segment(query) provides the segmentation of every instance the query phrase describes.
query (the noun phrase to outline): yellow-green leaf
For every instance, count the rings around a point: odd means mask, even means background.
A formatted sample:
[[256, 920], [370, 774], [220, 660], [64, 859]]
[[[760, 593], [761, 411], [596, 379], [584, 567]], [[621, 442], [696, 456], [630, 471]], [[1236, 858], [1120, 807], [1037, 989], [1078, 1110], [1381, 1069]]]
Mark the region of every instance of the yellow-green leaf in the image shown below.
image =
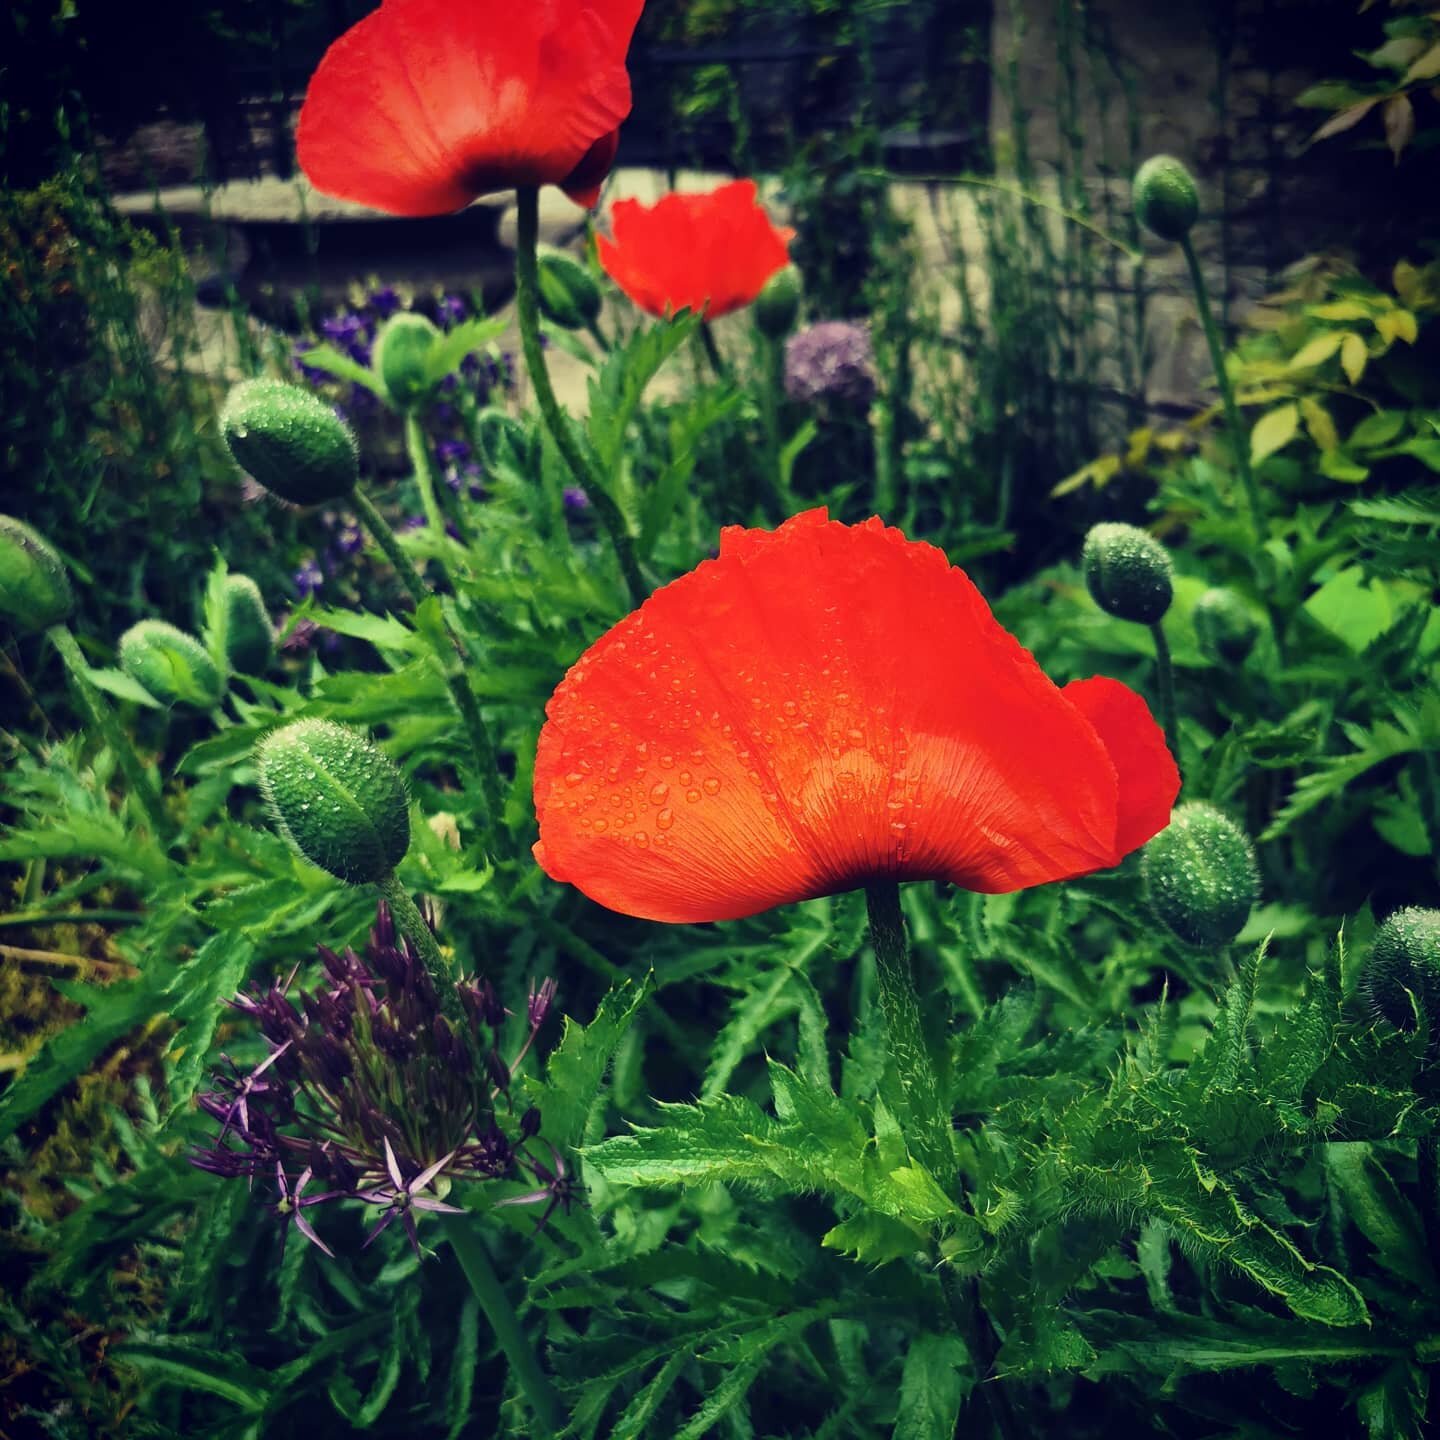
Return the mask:
[[1338, 352], [1346, 332], [1332, 331], [1315, 336], [1290, 358], [1288, 365], [1289, 369], [1313, 368], [1323, 364]]
[[1306, 396], [1299, 401], [1300, 409], [1309, 435], [1323, 453], [1338, 448], [1340, 441], [1336, 426], [1326, 407], [1315, 398]]
[[1413, 61], [1403, 78], [1403, 83], [1408, 84], [1418, 81], [1440, 77], [1440, 42], [1437, 42]]
[[1358, 383], [1368, 361], [1368, 351], [1365, 343], [1358, 334], [1350, 332], [1345, 335], [1341, 350], [1341, 363], [1347, 377], [1352, 384]]
[[1355, 299], [1345, 299], [1307, 307], [1304, 312], [1311, 317], [1340, 322], [1362, 320], [1369, 320], [1376, 307]]
[[1401, 339], [1410, 344], [1414, 344], [1418, 334], [1418, 327], [1415, 315], [1407, 310], [1395, 309], [1376, 317], [1375, 324], [1377, 330], [1388, 344], [1393, 344], [1396, 339]]
[[1312, 137], [1312, 142], [1326, 139], [1350, 129], [1361, 121], [1378, 102], [1378, 97], [1371, 97], [1347, 108], [1339, 112], [1318, 128]]
[[1413, 106], [1407, 94], [1396, 94], [1385, 103], [1384, 116], [1387, 143], [1398, 164], [1403, 152], [1415, 133], [1415, 119]]
[[1300, 412], [1297, 404], [1292, 402], [1266, 414], [1254, 426], [1251, 437], [1251, 463], [1257, 465], [1292, 441], [1298, 433]]
[[1087, 464], [1057, 484], [1050, 493], [1052, 497], [1059, 497], [1073, 492], [1092, 482], [1098, 490], [1117, 475], [1122, 467], [1122, 457], [1113, 454], [1102, 456]]

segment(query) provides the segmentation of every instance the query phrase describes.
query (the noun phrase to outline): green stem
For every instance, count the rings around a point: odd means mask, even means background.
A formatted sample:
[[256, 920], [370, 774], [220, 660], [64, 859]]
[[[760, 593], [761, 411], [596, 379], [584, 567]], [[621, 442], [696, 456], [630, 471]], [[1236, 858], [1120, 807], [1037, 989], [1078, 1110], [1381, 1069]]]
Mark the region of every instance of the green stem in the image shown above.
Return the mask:
[[1156, 650], [1156, 659], [1162, 720], [1168, 746], [1178, 767], [1180, 756], [1177, 713], [1172, 659], [1168, 641], [1160, 622], [1156, 622], [1150, 626]]
[[720, 351], [709, 321], [702, 319], [698, 331], [702, 347], [715, 378], [722, 382], [729, 380], [729, 369]]
[[113, 753], [126, 781], [128, 790], [140, 809], [155, 838], [164, 846], [171, 838], [170, 828], [164, 816], [161, 793], [109, 706], [89, 679], [89, 667], [71, 631], [63, 623], [51, 627], [46, 633], [61, 657], [78, 704], [87, 721]]
[[406, 412], [404, 422], [406, 448], [415, 476], [428, 526], [437, 543], [443, 543], [446, 538], [445, 518], [439, 504], [432, 459], [423, 426], [417, 414], [412, 410]]
[[877, 881], [866, 887], [869, 928], [876, 964], [879, 999], [884, 1018], [889, 1048], [899, 1080], [900, 1119], [919, 1158], [943, 1186], [948, 1186], [954, 1169], [954, 1154], [938, 1079], [924, 1035], [920, 1007], [900, 905], [898, 885], [893, 881]]
[[[509, 851], [509, 837], [502, 824], [503, 803], [496, 751], [474, 694], [463, 669], [451, 671], [450, 657], [437, 653], [435, 658], [467, 733], [497, 846]], [[351, 502], [365, 527], [391, 562], [417, 608], [433, 595], [420, 577], [378, 509], [365, 493], [357, 487], [351, 493]], [[452, 644], [458, 653], [461, 649], [450, 631]]]
[[1187, 234], [1180, 242], [1189, 270], [1202, 326], [1216, 375], [1236, 465], [1246, 495], [1256, 536], [1263, 537], [1263, 515], [1258, 491], [1250, 464], [1248, 435], [1244, 428], [1236, 402], [1233, 388], [1225, 364], [1221, 336], [1213, 315], [1203, 274], [1191, 240]]
[[546, 1440], [561, 1432], [566, 1422], [562, 1404], [542, 1367], [495, 1272], [482, 1236], [476, 1232], [474, 1217], [467, 1215], [445, 1215], [442, 1222], [450, 1245], [510, 1367], [513, 1378], [529, 1404], [535, 1420], [528, 1433]]
[[598, 318], [591, 318], [586, 321], [586, 329], [595, 341], [602, 354], [609, 354], [613, 348], [611, 343], [601, 327]]
[[582, 451], [555, 397], [540, 339], [536, 243], [538, 236], [538, 190], [532, 186], [517, 189], [517, 315], [526, 365], [546, 427], [580, 488], [584, 491], [600, 521], [608, 533], [634, 605], [638, 606], [648, 597], [648, 588], [640, 570], [633, 540], [621, 510]]
[[377, 882], [377, 889], [388, 904], [396, 926], [403, 935], [409, 939], [433, 974], [440, 975], [447, 973], [447, 967], [434, 935], [418, 908], [394, 873], [392, 872]]

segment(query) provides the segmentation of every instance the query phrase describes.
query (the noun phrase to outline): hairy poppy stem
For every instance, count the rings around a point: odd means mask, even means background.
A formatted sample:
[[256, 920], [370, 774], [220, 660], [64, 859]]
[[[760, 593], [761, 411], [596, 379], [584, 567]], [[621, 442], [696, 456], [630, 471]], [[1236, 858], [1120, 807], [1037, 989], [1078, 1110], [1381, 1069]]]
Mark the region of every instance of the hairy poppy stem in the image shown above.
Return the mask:
[[704, 352], [716, 379], [722, 382], [729, 380], [729, 368], [720, 352], [710, 322], [702, 319], [698, 331]]
[[1250, 464], [1249, 439], [1240, 416], [1232, 385], [1225, 366], [1220, 334], [1210, 305], [1207, 286], [1192, 243], [1187, 233], [1179, 242], [1188, 266], [1200, 318], [1215, 371], [1238, 473], [1245, 491], [1255, 533], [1259, 538], [1263, 531], [1263, 515], [1259, 494]]
[[[496, 845], [508, 853], [509, 837], [502, 825], [503, 803], [496, 751], [474, 694], [463, 669], [452, 673], [446, 656], [437, 653], [436, 661], [464, 724], [479, 773], [479, 778]], [[356, 486], [349, 498], [362, 523], [386, 555], [417, 607], [431, 598], [433, 593], [417, 573], [379, 510], [360, 488]]]
[[1162, 718], [1167, 744], [1178, 768], [1180, 762], [1180, 755], [1177, 713], [1172, 659], [1170, 649], [1161, 623], [1157, 621], [1150, 628], [1154, 639]]
[[445, 518], [439, 504], [433, 468], [424, 430], [418, 415], [411, 410], [406, 412], [404, 422], [406, 448], [415, 476], [428, 526], [438, 543], [444, 541], [446, 534]]
[[561, 1402], [543, 1369], [495, 1272], [484, 1241], [476, 1229], [474, 1217], [467, 1215], [445, 1215], [442, 1222], [452, 1249], [510, 1367], [514, 1380], [530, 1405], [534, 1419], [530, 1433], [545, 1440], [561, 1432], [566, 1422]]
[[538, 191], [534, 186], [517, 189], [517, 313], [526, 365], [544, 422], [567, 465], [609, 535], [634, 606], [641, 605], [650, 591], [641, 573], [633, 540], [622, 512], [585, 455], [556, 399], [540, 342], [537, 257], [538, 221]]
[[955, 1166], [947, 1113], [941, 1098], [939, 1081], [925, 1037], [896, 881], [878, 881], [866, 887], [867, 910], [879, 992], [889, 1048], [899, 1080], [900, 1117], [917, 1154], [943, 1187], [949, 1184]]
[[85, 718], [112, 752], [125, 779], [127, 788], [139, 807], [155, 838], [164, 846], [173, 837], [163, 811], [161, 793], [109, 706], [89, 678], [89, 667], [69, 627], [62, 623], [50, 627], [46, 633], [62, 660], [72, 691]]
[[404, 936], [410, 940], [432, 973], [443, 974], [448, 970], [434, 935], [415, 903], [392, 871], [378, 882], [376, 888], [388, 904], [396, 926]]

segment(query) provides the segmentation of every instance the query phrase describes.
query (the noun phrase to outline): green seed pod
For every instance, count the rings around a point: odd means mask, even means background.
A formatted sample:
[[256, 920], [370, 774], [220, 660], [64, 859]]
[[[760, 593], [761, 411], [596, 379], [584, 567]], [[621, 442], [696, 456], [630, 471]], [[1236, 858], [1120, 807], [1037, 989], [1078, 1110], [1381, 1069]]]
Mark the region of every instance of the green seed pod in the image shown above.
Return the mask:
[[1168, 551], [1154, 537], [1132, 525], [1109, 522], [1095, 525], [1086, 536], [1082, 556], [1082, 566], [1087, 587], [1100, 608], [1119, 618], [1149, 625], [1157, 623], [1168, 610], [1173, 596], [1172, 565]]
[[1410, 1031], [1416, 1027], [1415, 1006], [1433, 1030], [1440, 1025], [1440, 911], [1411, 906], [1394, 913], [1379, 927], [1363, 979], [1363, 989], [1376, 1013], [1397, 1028]]
[[1177, 159], [1163, 154], [1146, 160], [1136, 173], [1133, 183], [1133, 199], [1136, 215], [1140, 223], [1162, 239], [1177, 242], [1184, 239], [1197, 220], [1199, 212], [1199, 199], [1195, 180], [1187, 168]]
[[802, 296], [802, 279], [799, 271], [794, 265], [787, 265], [772, 275], [760, 292], [754, 304], [754, 320], [761, 333], [772, 341], [782, 340], [791, 332], [798, 318]]
[[598, 319], [601, 307], [601, 291], [588, 267], [573, 257], [560, 251], [546, 248], [538, 256], [538, 280], [537, 297], [540, 310], [552, 323], [569, 330], [579, 330]]
[[221, 432], [234, 459], [257, 483], [282, 499], [298, 505], [314, 505], [349, 495], [358, 478], [358, 449], [352, 432], [324, 401], [302, 388], [269, 378], [243, 382], [231, 391], [220, 417]]
[[1196, 602], [1192, 614], [1193, 622], [1200, 650], [1216, 664], [1242, 665], [1252, 650], [1260, 633], [1260, 624], [1254, 615], [1235, 592], [1222, 588], [1212, 588], [1205, 591]]
[[501, 410], [490, 408], [480, 413], [477, 424], [478, 447], [486, 468], [492, 471], [509, 469], [522, 476], [528, 476], [532, 468], [534, 453], [530, 437], [524, 425]]
[[401, 772], [363, 732], [329, 721], [313, 719], [295, 722], [271, 732], [256, 745], [255, 756], [262, 790], [280, 834], [300, 856], [349, 884], [376, 883], [392, 872], [407, 851], [409, 844], [408, 796]]
[[1252, 844], [1242, 829], [1220, 810], [1205, 802], [1189, 802], [1174, 809], [1169, 826], [1149, 841], [1142, 854], [1141, 875], [1152, 912], [1184, 943], [1207, 948], [1231, 942], [1240, 932], [1260, 894], [1260, 879]]
[[36, 632], [64, 622], [74, 610], [74, 595], [64, 563], [49, 542], [28, 525], [9, 516], [0, 515], [0, 613], [18, 633]]
[[431, 349], [441, 340], [441, 332], [426, 316], [414, 312], [399, 312], [386, 321], [377, 334], [374, 351], [374, 367], [392, 404], [401, 411], [411, 410], [429, 398], [441, 377], [427, 378], [427, 363]]
[[259, 676], [267, 669], [274, 655], [275, 643], [274, 631], [259, 588], [249, 576], [233, 574], [226, 577], [224, 589], [226, 620], [225, 643], [227, 660], [232, 670], [239, 674]]
[[119, 644], [120, 667], [158, 700], [168, 705], [187, 704], [202, 708], [211, 708], [219, 704], [225, 693], [225, 680], [204, 645], [194, 636], [164, 621], [144, 619], [122, 634]]

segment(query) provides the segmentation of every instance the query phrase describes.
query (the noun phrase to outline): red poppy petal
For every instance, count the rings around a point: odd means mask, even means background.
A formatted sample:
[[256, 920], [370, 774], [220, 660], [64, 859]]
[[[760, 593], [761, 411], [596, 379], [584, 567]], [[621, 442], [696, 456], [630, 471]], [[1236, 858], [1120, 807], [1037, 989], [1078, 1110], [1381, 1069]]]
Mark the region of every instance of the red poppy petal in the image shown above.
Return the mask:
[[1115, 767], [1118, 779], [1117, 831], [1112, 863], [1117, 863], [1168, 825], [1181, 782], [1178, 768], [1167, 747], [1163, 731], [1155, 721], [1144, 699], [1119, 681], [1099, 676], [1068, 683], [1061, 692], [1095, 728]]
[[478, 195], [515, 186], [564, 182], [629, 111], [631, 90], [623, 61], [642, 0], [545, 0], [506, 6], [438, 0], [388, 0], [346, 33], [327, 52], [310, 83], [297, 132], [297, 152], [303, 169], [316, 186], [327, 193], [402, 215], [438, 214], [462, 208]]
[[813, 511], [770, 531], [726, 529], [719, 557], [659, 591], [582, 655], [551, 699], [536, 761], [535, 794], [542, 836], [535, 855], [547, 872], [616, 910], [654, 920], [695, 921], [738, 917], [801, 898], [845, 890], [879, 877], [947, 879], [976, 891], [1005, 892], [1112, 864], [1116, 825], [1116, 770], [1094, 725], [1045, 677], [1029, 654], [996, 622], [973, 584], [930, 545], [911, 542], [876, 519], [852, 528]]
[[598, 202], [603, 183], [611, 170], [618, 152], [619, 131], [616, 127], [593, 144], [571, 174], [566, 177], [562, 187], [570, 198], [587, 209], [593, 208]]

